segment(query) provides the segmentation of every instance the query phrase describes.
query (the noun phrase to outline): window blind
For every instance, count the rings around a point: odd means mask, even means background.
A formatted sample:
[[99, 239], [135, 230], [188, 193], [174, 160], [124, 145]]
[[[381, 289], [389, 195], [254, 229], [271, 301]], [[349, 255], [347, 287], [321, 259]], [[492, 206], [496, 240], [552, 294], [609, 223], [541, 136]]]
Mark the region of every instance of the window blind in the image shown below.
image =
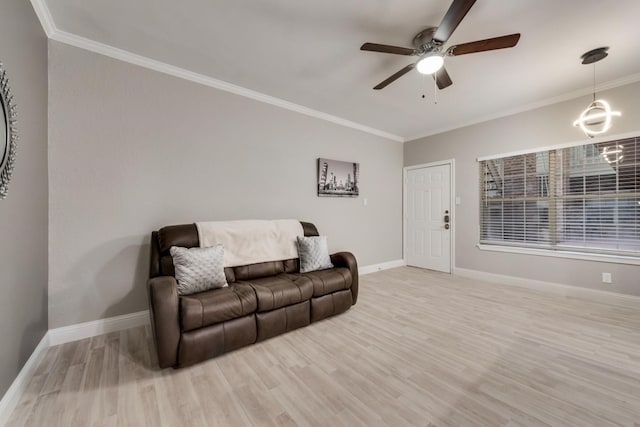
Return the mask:
[[480, 243], [490, 245], [507, 245], [551, 249], [551, 250], [640, 256], [640, 136], [626, 139], [575, 146], [480, 161]]

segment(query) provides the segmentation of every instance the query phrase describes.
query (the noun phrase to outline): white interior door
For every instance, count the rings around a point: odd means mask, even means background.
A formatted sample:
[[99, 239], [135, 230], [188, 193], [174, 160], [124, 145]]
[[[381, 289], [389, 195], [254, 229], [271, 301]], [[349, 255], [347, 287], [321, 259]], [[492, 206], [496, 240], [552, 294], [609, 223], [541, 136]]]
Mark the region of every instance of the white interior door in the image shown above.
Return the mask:
[[450, 273], [451, 269], [451, 204], [450, 173], [451, 165], [446, 164], [407, 170], [405, 218], [406, 224], [406, 260], [408, 265]]

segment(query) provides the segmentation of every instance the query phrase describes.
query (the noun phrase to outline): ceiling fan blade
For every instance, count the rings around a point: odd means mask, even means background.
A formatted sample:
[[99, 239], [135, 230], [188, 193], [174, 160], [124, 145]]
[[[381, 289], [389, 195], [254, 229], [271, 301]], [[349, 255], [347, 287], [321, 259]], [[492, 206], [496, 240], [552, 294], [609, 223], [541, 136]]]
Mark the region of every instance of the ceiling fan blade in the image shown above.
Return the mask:
[[444, 67], [443, 67], [434, 74], [434, 78], [439, 89], [441, 90], [447, 87], [452, 85], [453, 83], [448, 73]]
[[377, 85], [372, 89], [376, 90], [379, 90], [384, 88], [388, 85], [404, 75], [405, 74], [412, 70], [415, 66], [415, 64], [410, 64], [405, 67], [388, 78]]
[[403, 55], [412, 55], [416, 53], [415, 49], [395, 46], [379, 44], [371, 43], [365, 43], [361, 46], [360, 50], [394, 54]]
[[476, 0], [454, 0], [444, 17], [433, 37], [434, 40], [442, 44], [446, 42], [455, 30], [470, 9], [474, 4]]
[[518, 42], [520, 38], [520, 33], [510, 35], [477, 41], [461, 44], [450, 47], [446, 52], [450, 55], [455, 56], [492, 50], [514, 47]]

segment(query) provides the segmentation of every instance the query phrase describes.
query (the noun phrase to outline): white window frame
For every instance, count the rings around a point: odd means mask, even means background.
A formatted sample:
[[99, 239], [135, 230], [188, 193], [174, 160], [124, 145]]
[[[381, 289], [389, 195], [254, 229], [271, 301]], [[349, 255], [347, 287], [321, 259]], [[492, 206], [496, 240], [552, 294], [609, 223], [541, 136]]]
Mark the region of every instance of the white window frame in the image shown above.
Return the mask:
[[[481, 250], [497, 252], [522, 254], [560, 258], [565, 258], [601, 262], [635, 265], [640, 265], [640, 256], [629, 256], [614, 254], [603, 254], [575, 251], [562, 251], [544, 248], [535, 248], [512, 245], [488, 244], [477, 243], [477, 247]], [[478, 163], [482, 161], [491, 160], [520, 155], [549, 151], [583, 145], [600, 143], [631, 138], [636, 138], [640, 137], [640, 130], [637, 131], [613, 135], [604, 136], [555, 145], [539, 147], [533, 149], [521, 150], [510, 152], [479, 157], [476, 159]], [[479, 215], [477, 242], [481, 240], [481, 216]]]

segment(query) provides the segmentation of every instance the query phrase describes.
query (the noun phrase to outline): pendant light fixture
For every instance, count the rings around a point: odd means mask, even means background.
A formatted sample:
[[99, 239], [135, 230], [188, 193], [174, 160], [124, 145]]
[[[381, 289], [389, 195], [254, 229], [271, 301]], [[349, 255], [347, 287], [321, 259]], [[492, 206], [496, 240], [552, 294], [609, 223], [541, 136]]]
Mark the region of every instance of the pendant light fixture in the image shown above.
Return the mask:
[[581, 56], [583, 65], [593, 64], [593, 100], [574, 122], [573, 126], [579, 126], [586, 135], [591, 138], [606, 133], [611, 127], [612, 117], [618, 117], [622, 114], [618, 111], [612, 111], [608, 102], [603, 99], [596, 99], [595, 68], [595, 63], [603, 59], [608, 56], [608, 47], [601, 47], [587, 52]]

